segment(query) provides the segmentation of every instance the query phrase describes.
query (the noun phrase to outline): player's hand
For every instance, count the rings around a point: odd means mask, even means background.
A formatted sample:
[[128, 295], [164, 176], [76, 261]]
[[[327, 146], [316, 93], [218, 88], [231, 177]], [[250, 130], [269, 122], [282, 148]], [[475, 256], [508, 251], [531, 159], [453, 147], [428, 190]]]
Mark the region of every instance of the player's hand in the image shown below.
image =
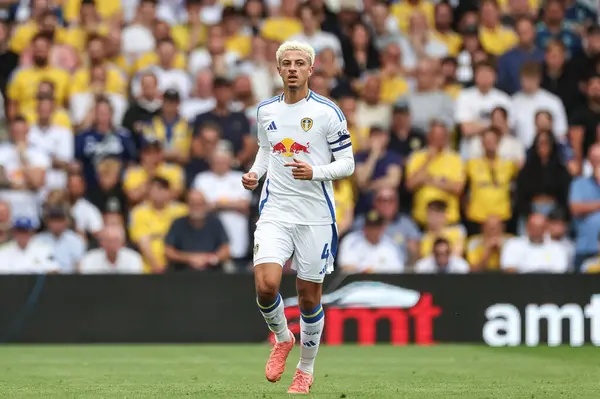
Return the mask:
[[294, 179], [299, 180], [312, 180], [313, 174], [313, 170], [310, 165], [295, 158], [293, 158], [293, 162], [283, 165], [287, 167], [293, 167], [292, 172]]
[[258, 177], [256, 172], [248, 172], [242, 176], [242, 183], [244, 188], [248, 190], [254, 190], [258, 185]]

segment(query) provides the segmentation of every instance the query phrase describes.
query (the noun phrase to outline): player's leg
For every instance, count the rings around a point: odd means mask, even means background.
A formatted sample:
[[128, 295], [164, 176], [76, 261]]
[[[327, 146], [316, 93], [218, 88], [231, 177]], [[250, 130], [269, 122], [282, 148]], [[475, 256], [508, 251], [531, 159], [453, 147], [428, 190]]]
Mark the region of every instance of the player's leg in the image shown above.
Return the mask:
[[283, 266], [290, 257], [293, 251], [293, 244], [290, 230], [280, 223], [274, 222], [259, 222], [255, 231], [254, 262], [255, 283], [258, 307], [270, 330], [274, 333], [276, 340], [265, 369], [266, 378], [271, 382], [275, 382], [279, 380], [285, 369], [287, 357], [292, 349], [295, 341], [293, 334], [288, 330], [283, 301], [279, 291]]
[[334, 224], [333, 226], [298, 226], [298, 233], [294, 236], [295, 240], [294, 266], [297, 272], [297, 286], [299, 306], [301, 313], [301, 348], [300, 359], [289, 393], [307, 393], [313, 381], [314, 364], [318, 351], [325, 322], [325, 314], [321, 303], [322, 285], [325, 275], [331, 272], [333, 267], [333, 260], [337, 247], [337, 231]]

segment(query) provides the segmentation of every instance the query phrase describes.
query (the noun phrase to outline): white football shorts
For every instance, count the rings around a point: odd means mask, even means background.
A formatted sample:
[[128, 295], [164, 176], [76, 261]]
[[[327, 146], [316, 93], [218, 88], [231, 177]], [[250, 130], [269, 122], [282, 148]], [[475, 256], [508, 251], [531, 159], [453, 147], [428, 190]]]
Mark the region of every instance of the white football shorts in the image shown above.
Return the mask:
[[330, 225], [305, 225], [276, 221], [262, 221], [258, 220], [254, 236], [254, 266], [265, 263], [276, 263], [282, 266], [292, 257], [292, 267], [297, 273], [298, 278], [308, 281], [322, 283], [326, 274], [330, 274], [333, 270], [335, 257], [338, 246], [338, 235], [335, 223]]

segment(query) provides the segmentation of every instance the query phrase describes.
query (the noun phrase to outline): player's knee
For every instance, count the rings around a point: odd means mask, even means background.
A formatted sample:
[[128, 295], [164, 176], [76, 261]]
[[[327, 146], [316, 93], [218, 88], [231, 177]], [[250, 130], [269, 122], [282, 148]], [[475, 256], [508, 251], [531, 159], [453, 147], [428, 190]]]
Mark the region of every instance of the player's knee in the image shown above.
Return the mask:
[[257, 296], [260, 303], [271, 303], [275, 301], [277, 297], [279, 290], [279, 281], [275, 278], [264, 276], [261, 278], [257, 278], [255, 282]]

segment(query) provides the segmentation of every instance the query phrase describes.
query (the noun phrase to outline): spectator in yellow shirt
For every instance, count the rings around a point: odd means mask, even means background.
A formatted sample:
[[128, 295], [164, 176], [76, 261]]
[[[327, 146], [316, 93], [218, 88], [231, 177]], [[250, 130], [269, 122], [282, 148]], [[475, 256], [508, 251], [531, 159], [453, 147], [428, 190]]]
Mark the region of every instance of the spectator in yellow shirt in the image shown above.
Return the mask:
[[437, 239], [442, 238], [446, 239], [450, 242], [453, 255], [462, 257], [466, 235], [465, 228], [461, 225], [448, 225], [446, 216], [447, 206], [446, 202], [438, 200], [433, 200], [427, 206], [426, 216], [427, 221], [422, 238], [420, 248], [420, 257], [424, 258], [432, 254], [434, 244]]
[[[62, 107], [57, 106], [56, 104], [54, 92], [54, 84], [50, 81], [42, 81], [38, 87], [36, 98], [36, 103], [41, 98], [52, 98], [53, 102], [53, 110], [50, 124], [62, 127], [72, 131], [72, 125], [70, 117], [66, 110]], [[23, 110], [22, 114], [30, 126], [38, 123], [38, 115], [36, 109], [38, 107], [31, 107]]]
[[465, 178], [464, 165], [459, 155], [455, 152], [448, 148], [448, 132], [446, 126], [441, 121], [433, 121], [428, 138], [428, 146], [422, 150], [413, 152], [408, 160], [406, 168], [406, 188], [414, 194], [413, 203], [413, 217], [417, 223], [425, 226], [427, 203], [438, 199], [447, 203], [447, 219], [449, 223], [457, 223], [460, 217], [459, 200], [464, 188]]
[[89, 36], [87, 46], [88, 64], [77, 70], [72, 79], [70, 91], [70, 95], [82, 93], [89, 91], [91, 76], [91, 71], [93, 67], [104, 66], [106, 73], [106, 84], [105, 89], [107, 93], [121, 95], [126, 94], [127, 83], [123, 73], [118, 69], [107, 63], [105, 50], [106, 44], [106, 39], [96, 34]]
[[298, 0], [282, 0], [279, 15], [274, 17], [268, 17], [262, 26], [261, 33], [264, 38], [278, 42], [282, 42], [294, 35], [301, 33], [302, 29], [301, 22], [297, 19]]
[[250, 54], [251, 48], [251, 37], [243, 32], [244, 28], [244, 25], [241, 13], [233, 7], [230, 6], [223, 9], [222, 18], [222, 22], [226, 37], [226, 41], [225, 45], [227, 51], [237, 53], [241, 59], [245, 59]]
[[427, 20], [429, 26], [435, 26], [434, 15], [434, 5], [430, 2], [426, 0], [406, 0], [397, 3], [392, 6], [391, 11], [392, 14], [397, 20], [401, 31], [405, 33], [408, 31], [410, 16], [415, 12], [420, 12], [424, 14]]
[[496, 0], [483, 0], [480, 5], [480, 13], [481, 25], [479, 31], [479, 38], [483, 47], [486, 52], [495, 56], [499, 56], [511, 49], [517, 44], [518, 40], [517, 36], [512, 29], [504, 27], [500, 21], [500, 13], [498, 4]]
[[66, 0], [63, 8], [65, 20], [70, 23], [81, 22], [79, 19], [81, 8], [90, 3], [95, 4], [99, 15], [106, 21], [111, 20], [115, 22], [121, 20], [121, 12], [122, 10], [121, 1], [103, 0]]
[[158, 116], [154, 116], [148, 124], [142, 128], [143, 137], [148, 140], [155, 139], [160, 141], [165, 151], [164, 155], [167, 162], [175, 162], [181, 164], [186, 164], [189, 159], [191, 139], [191, 132], [190, 127], [187, 122], [179, 114], [180, 98], [179, 93], [173, 89], [167, 89], [163, 96], [163, 104]]
[[336, 218], [338, 230], [338, 235], [341, 236], [347, 232], [353, 224], [354, 220], [354, 210], [355, 202], [353, 186], [351, 179], [347, 178], [342, 180], [335, 180], [333, 183], [336, 212]]
[[164, 238], [174, 220], [187, 214], [187, 206], [181, 203], [172, 201], [172, 194], [170, 190], [169, 182], [164, 178], [157, 176], [151, 179], [149, 190], [148, 201], [145, 202], [133, 208], [131, 212], [129, 230], [131, 239], [138, 247], [144, 259], [145, 267], [146, 272], [160, 273], [165, 269], [166, 265]]
[[498, 271], [500, 268], [500, 255], [504, 244], [511, 236], [504, 233], [504, 224], [500, 218], [496, 216], [490, 216], [482, 225], [481, 234], [477, 235], [471, 236], [467, 244], [466, 257], [472, 271]]
[[86, 45], [91, 35], [97, 35], [104, 36], [108, 35], [110, 28], [102, 19], [98, 12], [94, 1], [83, 1], [79, 13], [79, 18], [77, 22], [70, 24], [67, 34], [66, 42], [82, 54], [85, 51]]
[[163, 157], [162, 145], [160, 141], [155, 139], [146, 140], [142, 145], [142, 150], [140, 154], [140, 165], [130, 166], [125, 173], [123, 184], [124, 190], [131, 204], [137, 204], [142, 202], [148, 196], [148, 182], [155, 176], [160, 176], [169, 182], [174, 201], [180, 198], [184, 187], [184, 174], [182, 168], [175, 164], [169, 164], [164, 162]]
[[409, 84], [404, 77], [405, 73], [401, 63], [401, 56], [402, 56], [400, 48], [397, 43], [391, 43], [383, 49], [380, 57], [381, 63], [380, 75], [381, 79], [380, 100], [385, 103], [392, 104], [401, 97], [409, 92]]
[[[44, 22], [49, 15], [54, 15], [53, 11], [48, 8], [48, 1], [44, 0], [33, 0], [31, 4], [31, 16], [28, 21], [17, 25], [12, 35], [9, 44], [9, 49], [20, 55], [30, 44], [35, 36], [40, 33], [40, 29], [44, 24]], [[62, 43], [66, 39], [66, 35], [64, 29], [58, 26], [53, 37], [58, 43]]]
[[440, 2], [435, 7], [435, 30], [433, 34], [436, 39], [442, 42], [447, 46], [450, 56], [456, 57], [460, 51], [462, 44], [462, 39], [460, 35], [452, 30], [453, 20], [453, 11], [451, 5], [445, 2]]
[[482, 132], [482, 145], [484, 152], [484, 157], [469, 160], [467, 164], [467, 178], [469, 183], [470, 195], [467, 208], [467, 219], [472, 224], [473, 232], [479, 232], [479, 225], [483, 223], [492, 215], [496, 215], [503, 221], [508, 221], [512, 216], [511, 193], [511, 185], [520, 170], [514, 162], [501, 158], [498, 154], [498, 145], [502, 134], [496, 127], [491, 127]]
[[42, 81], [49, 81], [53, 83], [55, 100], [61, 106], [65, 103], [70, 77], [66, 71], [53, 67], [49, 65], [49, 56], [52, 43], [51, 38], [43, 34], [39, 34], [34, 37], [32, 42], [33, 50], [33, 60], [34, 66], [30, 68], [25, 68], [17, 70], [8, 84], [7, 91], [8, 103], [7, 112], [9, 119], [14, 117], [19, 111], [35, 108], [37, 91], [39, 86]]

